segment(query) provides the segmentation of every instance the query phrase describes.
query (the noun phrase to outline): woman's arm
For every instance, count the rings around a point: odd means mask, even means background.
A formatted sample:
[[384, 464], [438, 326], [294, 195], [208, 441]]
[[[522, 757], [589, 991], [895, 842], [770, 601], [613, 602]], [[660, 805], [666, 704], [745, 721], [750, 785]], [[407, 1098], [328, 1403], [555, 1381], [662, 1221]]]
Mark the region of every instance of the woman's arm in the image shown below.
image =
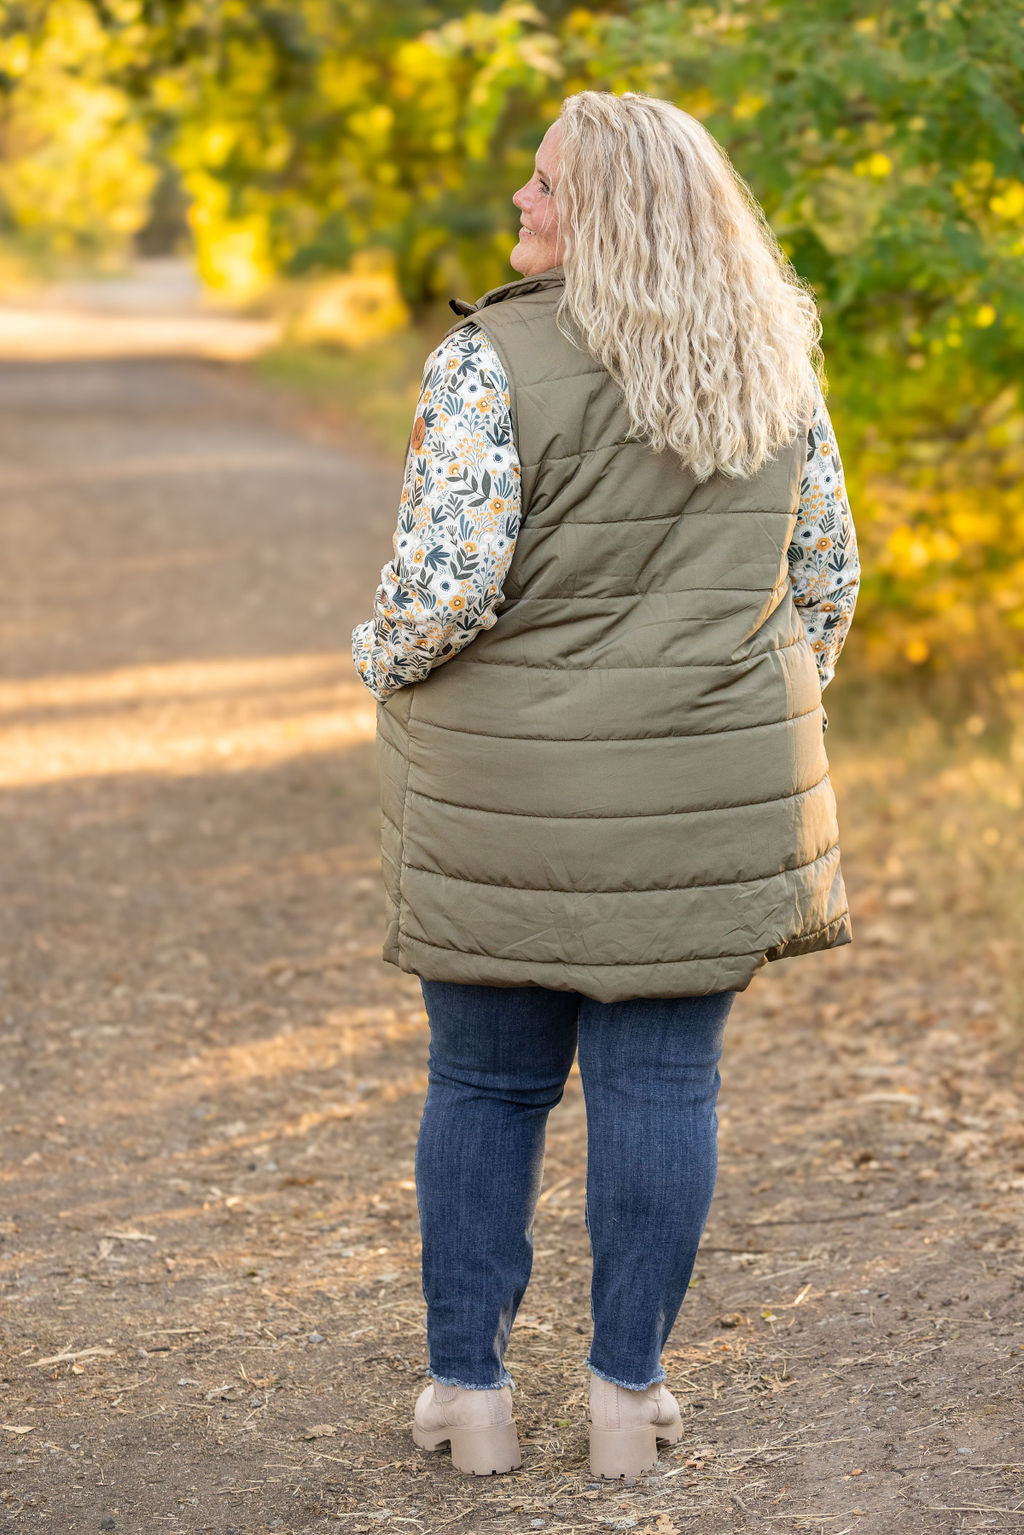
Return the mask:
[[352, 630], [352, 658], [366, 686], [381, 701], [402, 687], [419, 681], [493, 625], [518, 531], [521, 504], [520, 469], [512, 433], [508, 381], [490, 342], [477, 326], [467, 325], [445, 339], [427, 360], [407, 458], [392, 560], [382, 569], [372, 617]]
[[833, 678], [835, 666], [849, 630], [857, 599], [861, 573], [855, 529], [845, 486], [842, 464], [830, 417], [819, 387], [808, 435], [806, 468], [801, 487], [797, 521], [788, 551], [789, 571], [795, 605], [799, 611], [817, 662], [822, 692]]

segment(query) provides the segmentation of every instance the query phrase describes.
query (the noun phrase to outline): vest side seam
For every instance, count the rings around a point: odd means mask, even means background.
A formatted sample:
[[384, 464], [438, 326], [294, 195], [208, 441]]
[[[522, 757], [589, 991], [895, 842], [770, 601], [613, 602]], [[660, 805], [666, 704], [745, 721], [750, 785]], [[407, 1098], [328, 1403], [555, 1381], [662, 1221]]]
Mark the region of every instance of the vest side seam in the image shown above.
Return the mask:
[[[556, 964], [578, 968], [606, 968], [626, 971], [646, 966], [663, 966], [750, 957], [764, 953], [763, 947], [748, 951], [730, 951], [718, 954], [682, 956], [671, 959], [615, 961], [609, 962], [591, 960], [581, 961], [546, 961], [514, 956], [494, 956], [485, 951], [465, 949], [434, 943], [422, 938], [414, 938], [410, 941], [420, 947], [429, 948], [447, 953], [469, 955], [485, 959], [499, 958], [508, 963], [533, 964]], [[809, 932], [796, 935], [800, 942], [809, 941], [834, 929], [842, 920], [851, 914], [848, 906], [829, 922]], [[785, 939], [780, 941], [783, 945], [791, 941]]]
[[402, 823], [400, 835], [398, 878], [398, 896], [396, 926], [396, 945], [400, 963], [405, 959], [404, 944], [408, 936], [403, 930], [402, 922], [405, 905], [405, 895], [403, 884], [406, 868], [405, 850], [407, 846], [407, 828], [410, 794], [412, 792], [410, 783], [412, 771], [411, 748], [412, 743], [411, 728], [412, 717], [415, 700], [415, 687], [410, 694], [408, 714], [403, 722], [405, 737], [409, 743], [410, 749], [408, 756], [404, 756], [406, 767], [402, 803]]
[[499, 740], [576, 746], [583, 744], [595, 744], [606, 745], [613, 742], [635, 742], [651, 740], [673, 740], [704, 739], [716, 735], [771, 728], [792, 723], [819, 713], [822, 709], [820, 704], [801, 714], [751, 725], [725, 727], [704, 731], [671, 731], [639, 736], [562, 737], [520, 736], [445, 726], [426, 719], [419, 720], [417, 725], [460, 735]]
[[[409, 764], [409, 755], [379, 730], [378, 731], [378, 745], [382, 745], [393, 751], [408, 767]], [[405, 686], [415, 685], [413, 684], [407, 684]]]
[[610, 819], [645, 819], [684, 815], [702, 815], [731, 812], [737, 809], [774, 804], [812, 792], [831, 779], [827, 770], [822, 777], [813, 784], [787, 794], [773, 795], [766, 799], [730, 804], [723, 806], [677, 810], [642, 812], [602, 812], [595, 814], [586, 813], [573, 816], [531, 811], [496, 810], [466, 804], [460, 801], [444, 800], [420, 790], [410, 789], [409, 793], [432, 803], [463, 809], [481, 814], [525, 817], [531, 819], [580, 821]]
[[838, 847], [838, 841], [833, 841], [820, 853], [813, 858], [777, 871], [748, 877], [740, 880], [700, 881], [681, 886], [663, 885], [638, 890], [627, 887], [591, 888], [542, 886], [536, 887], [503, 881], [477, 880], [409, 863], [405, 867], [432, 877], [487, 889], [504, 889], [541, 894], [563, 894], [582, 897], [593, 894], [650, 895], [744, 886], [769, 882], [798, 872], [831, 857]]

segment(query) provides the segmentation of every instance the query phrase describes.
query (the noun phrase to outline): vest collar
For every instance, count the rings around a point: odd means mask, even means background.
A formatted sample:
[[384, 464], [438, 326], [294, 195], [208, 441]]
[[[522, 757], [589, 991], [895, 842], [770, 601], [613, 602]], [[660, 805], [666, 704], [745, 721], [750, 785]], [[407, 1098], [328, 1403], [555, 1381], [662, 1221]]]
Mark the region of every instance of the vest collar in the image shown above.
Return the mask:
[[557, 266], [540, 273], [501, 285], [486, 292], [474, 303], [455, 298], [449, 299], [449, 306], [457, 316], [464, 317], [470, 315], [482, 308], [510, 297], [515, 297], [548, 288], [564, 285], [564, 270], [562, 266]]

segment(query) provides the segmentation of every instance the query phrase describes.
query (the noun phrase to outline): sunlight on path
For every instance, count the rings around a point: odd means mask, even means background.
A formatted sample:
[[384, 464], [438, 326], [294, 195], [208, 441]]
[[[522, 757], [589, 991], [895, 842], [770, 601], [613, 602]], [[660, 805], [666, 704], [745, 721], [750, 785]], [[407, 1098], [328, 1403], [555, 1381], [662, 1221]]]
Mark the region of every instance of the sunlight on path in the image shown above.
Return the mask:
[[174, 775], [213, 771], [230, 772], [281, 762], [307, 753], [340, 749], [375, 738], [375, 702], [361, 683], [343, 679], [351, 661], [341, 652], [315, 655], [144, 665], [91, 674], [73, 674], [0, 682], [0, 728], [6, 737], [0, 763], [0, 785], [9, 787], [132, 772]]
[[252, 358], [279, 338], [279, 323], [273, 319], [242, 316], [217, 307], [204, 296], [186, 261], [162, 259], [139, 262], [132, 272], [121, 277], [60, 284], [29, 297], [0, 304], [0, 360], [40, 360], [140, 356], [195, 356], [228, 359]]

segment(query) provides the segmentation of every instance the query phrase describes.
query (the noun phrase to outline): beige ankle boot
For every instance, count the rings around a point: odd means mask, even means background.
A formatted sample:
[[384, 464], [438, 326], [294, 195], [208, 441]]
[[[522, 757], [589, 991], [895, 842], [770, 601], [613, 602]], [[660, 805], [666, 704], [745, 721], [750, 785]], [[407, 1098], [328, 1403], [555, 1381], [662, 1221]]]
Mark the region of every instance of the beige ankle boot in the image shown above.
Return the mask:
[[592, 1476], [603, 1478], [633, 1477], [657, 1464], [659, 1439], [674, 1445], [682, 1437], [683, 1427], [677, 1401], [661, 1381], [639, 1391], [616, 1386], [591, 1372], [590, 1397], [590, 1464]]
[[433, 1451], [448, 1442], [454, 1468], [468, 1474], [489, 1475], [516, 1469], [523, 1463], [511, 1407], [511, 1389], [508, 1385], [495, 1389], [469, 1389], [433, 1381], [419, 1395], [414, 1412], [413, 1440], [421, 1449]]

